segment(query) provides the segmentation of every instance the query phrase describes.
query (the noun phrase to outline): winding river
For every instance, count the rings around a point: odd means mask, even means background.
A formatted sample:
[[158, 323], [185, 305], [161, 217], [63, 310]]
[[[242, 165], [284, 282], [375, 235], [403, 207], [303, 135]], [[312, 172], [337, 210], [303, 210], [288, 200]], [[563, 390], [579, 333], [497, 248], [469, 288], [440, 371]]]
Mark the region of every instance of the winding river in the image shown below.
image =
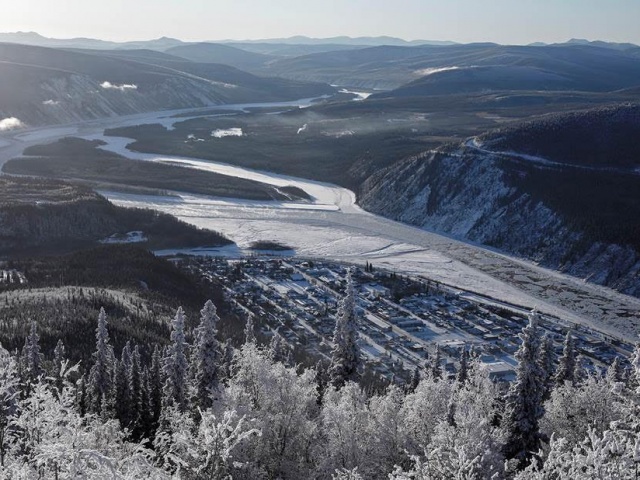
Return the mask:
[[[371, 262], [375, 265], [406, 274], [420, 275], [459, 288], [462, 295], [490, 297], [494, 303], [525, 309], [536, 307], [542, 312], [568, 321], [585, 325], [606, 333], [635, 340], [640, 329], [640, 300], [508, 256], [492, 250], [403, 224], [365, 212], [357, 206], [354, 192], [334, 185], [196, 159], [131, 152], [126, 147], [131, 140], [123, 138], [103, 137], [104, 129], [141, 124], [160, 123], [169, 128], [186, 118], [171, 118], [178, 113], [193, 112], [196, 118], [199, 110], [188, 109], [179, 111], [148, 113], [59, 126], [17, 131], [0, 136], [0, 166], [9, 159], [19, 156], [27, 146], [56, 140], [66, 136], [76, 136], [89, 139], [101, 139], [107, 143], [104, 148], [140, 161], [169, 162], [191, 168], [255, 180], [280, 187], [290, 185], [301, 188], [312, 197], [312, 201], [304, 203], [247, 201], [192, 195], [175, 192], [168, 196], [138, 195], [107, 191], [100, 192], [116, 204], [127, 207], [142, 207], [170, 213], [194, 225], [219, 231], [233, 240], [237, 246], [220, 249], [190, 251], [195, 254], [224, 255], [241, 255], [250, 244], [257, 240], [272, 240], [291, 246], [299, 256], [324, 258], [357, 263]], [[223, 105], [218, 108], [242, 110], [250, 107], [311, 106], [312, 98], [296, 102], [234, 105]]]

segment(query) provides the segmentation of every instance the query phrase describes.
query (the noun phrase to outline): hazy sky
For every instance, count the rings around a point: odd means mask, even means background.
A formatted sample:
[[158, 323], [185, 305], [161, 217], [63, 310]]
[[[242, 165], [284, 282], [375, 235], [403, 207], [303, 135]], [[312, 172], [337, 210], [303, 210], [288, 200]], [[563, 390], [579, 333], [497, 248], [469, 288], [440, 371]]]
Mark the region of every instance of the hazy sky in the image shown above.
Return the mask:
[[81, 36], [121, 41], [147, 39], [168, 36], [188, 40], [250, 39], [282, 37], [301, 35], [324, 37], [341, 35], [358, 36], [390, 35], [410, 39], [452, 40], [458, 42], [489, 41], [520, 44], [541, 41], [549, 42], [564, 41], [574, 37], [640, 43], [640, 0], [314, 0], [107, 0], [3, 0], [0, 31], [35, 31], [49, 37], [65, 38]]

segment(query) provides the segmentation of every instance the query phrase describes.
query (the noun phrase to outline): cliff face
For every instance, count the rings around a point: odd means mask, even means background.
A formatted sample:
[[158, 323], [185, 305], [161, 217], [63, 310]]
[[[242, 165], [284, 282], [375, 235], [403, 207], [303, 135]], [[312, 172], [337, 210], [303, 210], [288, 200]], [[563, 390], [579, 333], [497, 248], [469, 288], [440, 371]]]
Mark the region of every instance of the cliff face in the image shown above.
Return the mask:
[[540, 198], [535, 189], [527, 187], [524, 180], [530, 178], [528, 167], [515, 169], [509, 159], [462, 146], [460, 148], [428, 153], [404, 161], [374, 175], [363, 185], [360, 204], [368, 210], [394, 219], [424, 228], [439, 231], [493, 247], [585, 279], [620, 290], [625, 293], [640, 296], [640, 254], [632, 245], [600, 240], [577, 222], [555, 207], [553, 202]]

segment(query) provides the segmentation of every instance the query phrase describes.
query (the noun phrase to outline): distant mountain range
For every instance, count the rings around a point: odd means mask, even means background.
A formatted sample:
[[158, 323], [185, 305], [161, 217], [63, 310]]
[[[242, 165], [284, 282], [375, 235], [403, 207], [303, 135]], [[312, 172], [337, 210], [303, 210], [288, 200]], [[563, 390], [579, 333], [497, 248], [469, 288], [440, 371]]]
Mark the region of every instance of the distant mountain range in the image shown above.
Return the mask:
[[129, 49], [145, 49], [164, 50], [181, 45], [199, 43], [244, 44], [268, 44], [317, 46], [322, 45], [365, 46], [390, 45], [399, 46], [410, 46], [430, 44], [435, 45], [452, 45], [456, 42], [421, 40], [407, 41], [399, 38], [386, 36], [372, 37], [358, 37], [354, 38], [345, 36], [326, 38], [312, 38], [304, 36], [296, 36], [287, 38], [254, 40], [229, 40], [198, 42], [185, 42], [174, 38], [164, 37], [158, 39], [143, 41], [116, 42], [87, 38], [58, 39], [45, 37], [35, 32], [12, 32], [10, 33], [0, 33], [0, 42], [18, 43], [29, 45], [67, 48], [114, 49], [122, 48]]
[[312, 97], [335, 92], [330, 86], [276, 78], [259, 77], [227, 65], [193, 62], [187, 59], [151, 50], [74, 50], [5, 43], [0, 43], [0, 121], [7, 119], [31, 126], [72, 122], [87, 119], [152, 111], [199, 107], [229, 103], [270, 102]]

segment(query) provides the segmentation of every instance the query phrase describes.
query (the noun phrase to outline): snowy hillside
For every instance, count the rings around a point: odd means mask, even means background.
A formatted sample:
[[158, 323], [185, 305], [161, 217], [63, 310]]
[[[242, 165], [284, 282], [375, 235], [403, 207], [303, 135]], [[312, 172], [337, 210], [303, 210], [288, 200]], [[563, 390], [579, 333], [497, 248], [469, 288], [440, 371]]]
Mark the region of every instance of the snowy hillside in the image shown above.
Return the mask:
[[[640, 256], [637, 249], [630, 245], [613, 241], [611, 235], [598, 236], [574, 218], [555, 206], [552, 199], [546, 198], [524, 181], [534, 178], [540, 172], [528, 165], [523, 165], [520, 157], [507, 158], [465, 146], [411, 158], [373, 176], [364, 185], [359, 202], [365, 209], [403, 222], [478, 242], [539, 262], [544, 265], [636, 296], [640, 295]], [[598, 211], [587, 212], [595, 224], [599, 221]], [[551, 175], [558, 174], [547, 169], [540, 169]]]

